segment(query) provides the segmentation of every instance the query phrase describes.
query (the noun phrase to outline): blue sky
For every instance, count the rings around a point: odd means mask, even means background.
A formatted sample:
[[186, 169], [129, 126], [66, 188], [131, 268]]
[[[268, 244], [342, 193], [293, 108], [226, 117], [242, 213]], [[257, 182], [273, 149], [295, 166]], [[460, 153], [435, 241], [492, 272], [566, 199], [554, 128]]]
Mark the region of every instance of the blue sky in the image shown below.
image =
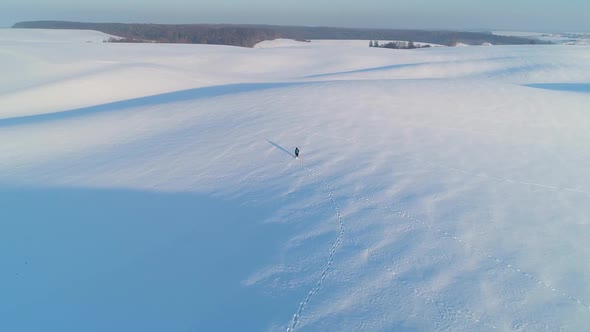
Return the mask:
[[237, 23], [386, 28], [465, 29], [493, 29], [541, 31], [590, 31], [588, 15], [590, 11], [590, 0], [497, 0], [491, 1], [463, 0], [367, 0], [363, 1], [341, 0], [232, 0], [226, 1], [204, 0], [105, 0], [83, 1], [61, 0], [2, 0], [0, 15], [0, 26], [7, 27], [18, 21], [43, 19], [108, 22], [175, 23]]

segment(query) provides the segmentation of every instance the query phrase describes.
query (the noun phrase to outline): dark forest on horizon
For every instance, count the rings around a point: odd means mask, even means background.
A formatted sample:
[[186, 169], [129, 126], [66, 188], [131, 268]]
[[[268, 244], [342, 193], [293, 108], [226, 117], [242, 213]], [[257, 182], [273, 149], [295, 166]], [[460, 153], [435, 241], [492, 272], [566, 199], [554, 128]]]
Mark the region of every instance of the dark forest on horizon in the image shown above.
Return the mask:
[[299, 40], [323, 39], [346, 40], [401, 40], [446, 45], [451, 45], [455, 43], [462, 43], [470, 45], [480, 45], [486, 43], [501, 45], [543, 44], [540, 40], [516, 37], [501, 36], [483, 32], [474, 32], [422, 30], [388, 29], [370, 29], [348, 28], [259, 25], [194, 24], [148, 24], [126, 23], [93, 23], [58, 21], [29, 21], [16, 23], [12, 28], [94, 30], [124, 38], [124, 41], [146, 41], [166, 43], [212, 44], [251, 47], [262, 41], [283, 38]]

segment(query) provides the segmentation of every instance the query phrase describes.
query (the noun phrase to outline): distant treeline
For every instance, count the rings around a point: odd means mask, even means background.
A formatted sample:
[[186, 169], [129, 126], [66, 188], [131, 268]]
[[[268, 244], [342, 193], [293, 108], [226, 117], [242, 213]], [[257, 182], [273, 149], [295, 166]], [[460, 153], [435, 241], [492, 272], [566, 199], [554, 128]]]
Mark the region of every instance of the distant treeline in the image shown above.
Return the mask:
[[[430, 44], [426, 44], [420, 45], [421, 44], [416, 44], [412, 41], [404, 42], [406, 41], [395, 41], [382, 44], [381, 44], [376, 40], [374, 41], [370, 41], [369, 47], [377, 47], [393, 49], [409, 49], [426, 48], [430, 48], [431, 46]], [[451, 46], [455, 46], [453, 45], [448, 45]]]
[[516, 37], [500, 36], [489, 33], [389, 29], [365, 29], [322, 27], [307, 27], [256, 25], [227, 25], [193, 24], [170, 25], [158, 24], [93, 23], [55, 21], [31, 21], [16, 23], [12, 28], [67, 29], [94, 30], [124, 38], [131, 41], [151, 41], [167, 43], [215, 44], [251, 47], [262, 41], [283, 38], [300, 40], [321, 39], [352, 40], [410, 40], [418, 42], [448, 45], [455, 43], [461, 43], [473, 45], [480, 45], [484, 43], [499, 45], [532, 44], [544, 43], [538, 40]]

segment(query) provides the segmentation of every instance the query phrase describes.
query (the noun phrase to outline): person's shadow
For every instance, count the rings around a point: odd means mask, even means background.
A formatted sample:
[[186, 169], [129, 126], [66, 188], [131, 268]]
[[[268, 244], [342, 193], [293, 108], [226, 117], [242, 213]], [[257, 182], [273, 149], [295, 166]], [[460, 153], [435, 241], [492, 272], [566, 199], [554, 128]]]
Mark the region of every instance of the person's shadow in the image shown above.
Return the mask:
[[281, 146], [265, 138], [268, 143], [269, 143], [278, 149], [284, 152], [290, 156], [294, 158], [296, 158], [296, 156]]

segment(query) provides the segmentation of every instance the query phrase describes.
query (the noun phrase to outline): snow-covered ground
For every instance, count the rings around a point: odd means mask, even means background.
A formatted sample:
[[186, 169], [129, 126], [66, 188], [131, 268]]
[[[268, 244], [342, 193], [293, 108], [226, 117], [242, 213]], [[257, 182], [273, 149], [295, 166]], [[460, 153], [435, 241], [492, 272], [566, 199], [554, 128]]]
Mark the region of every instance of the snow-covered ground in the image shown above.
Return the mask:
[[8, 42], [15, 41], [31, 43], [33, 42], [44, 43], [61, 43], [102, 42], [116, 36], [109, 35], [98, 31], [80, 30], [60, 30], [38, 29], [0, 29], [0, 42]]
[[[299, 47], [245, 48], [199, 45], [85, 43], [97, 33], [70, 31], [39, 44], [40, 31], [0, 30], [0, 289], [0, 331], [585, 331], [590, 322], [590, 46], [507, 46], [397, 50], [371, 48], [365, 43], [306, 43]], [[301, 149], [301, 159], [292, 156], [296, 145]], [[66, 48], [61, 38], [72, 38]]]
[[[276, 39], [274, 40], [266, 40], [255, 45], [254, 48], [266, 48], [264, 49], [273, 48], [296, 47], [311, 47], [309, 46], [318, 47], [368, 47], [371, 41], [363, 40], [317, 40], [301, 41], [290, 39]], [[420, 46], [429, 45], [433, 47], [439, 47], [444, 45], [430, 43], [414, 42], [415, 45]], [[376, 40], [381, 45], [393, 42], [406, 42], [408, 41], [385, 40]]]
[[536, 39], [553, 43], [557, 44], [576, 45], [590, 45], [590, 33], [586, 32], [552, 33], [530, 32], [510, 31], [494, 31], [493, 34], [499, 35], [520, 37]]
[[266, 40], [261, 42], [254, 45], [254, 48], [273, 48], [292, 47], [296, 47], [307, 46], [307, 44], [312, 41], [307, 41], [279, 38], [281, 39], [270, 40]]

